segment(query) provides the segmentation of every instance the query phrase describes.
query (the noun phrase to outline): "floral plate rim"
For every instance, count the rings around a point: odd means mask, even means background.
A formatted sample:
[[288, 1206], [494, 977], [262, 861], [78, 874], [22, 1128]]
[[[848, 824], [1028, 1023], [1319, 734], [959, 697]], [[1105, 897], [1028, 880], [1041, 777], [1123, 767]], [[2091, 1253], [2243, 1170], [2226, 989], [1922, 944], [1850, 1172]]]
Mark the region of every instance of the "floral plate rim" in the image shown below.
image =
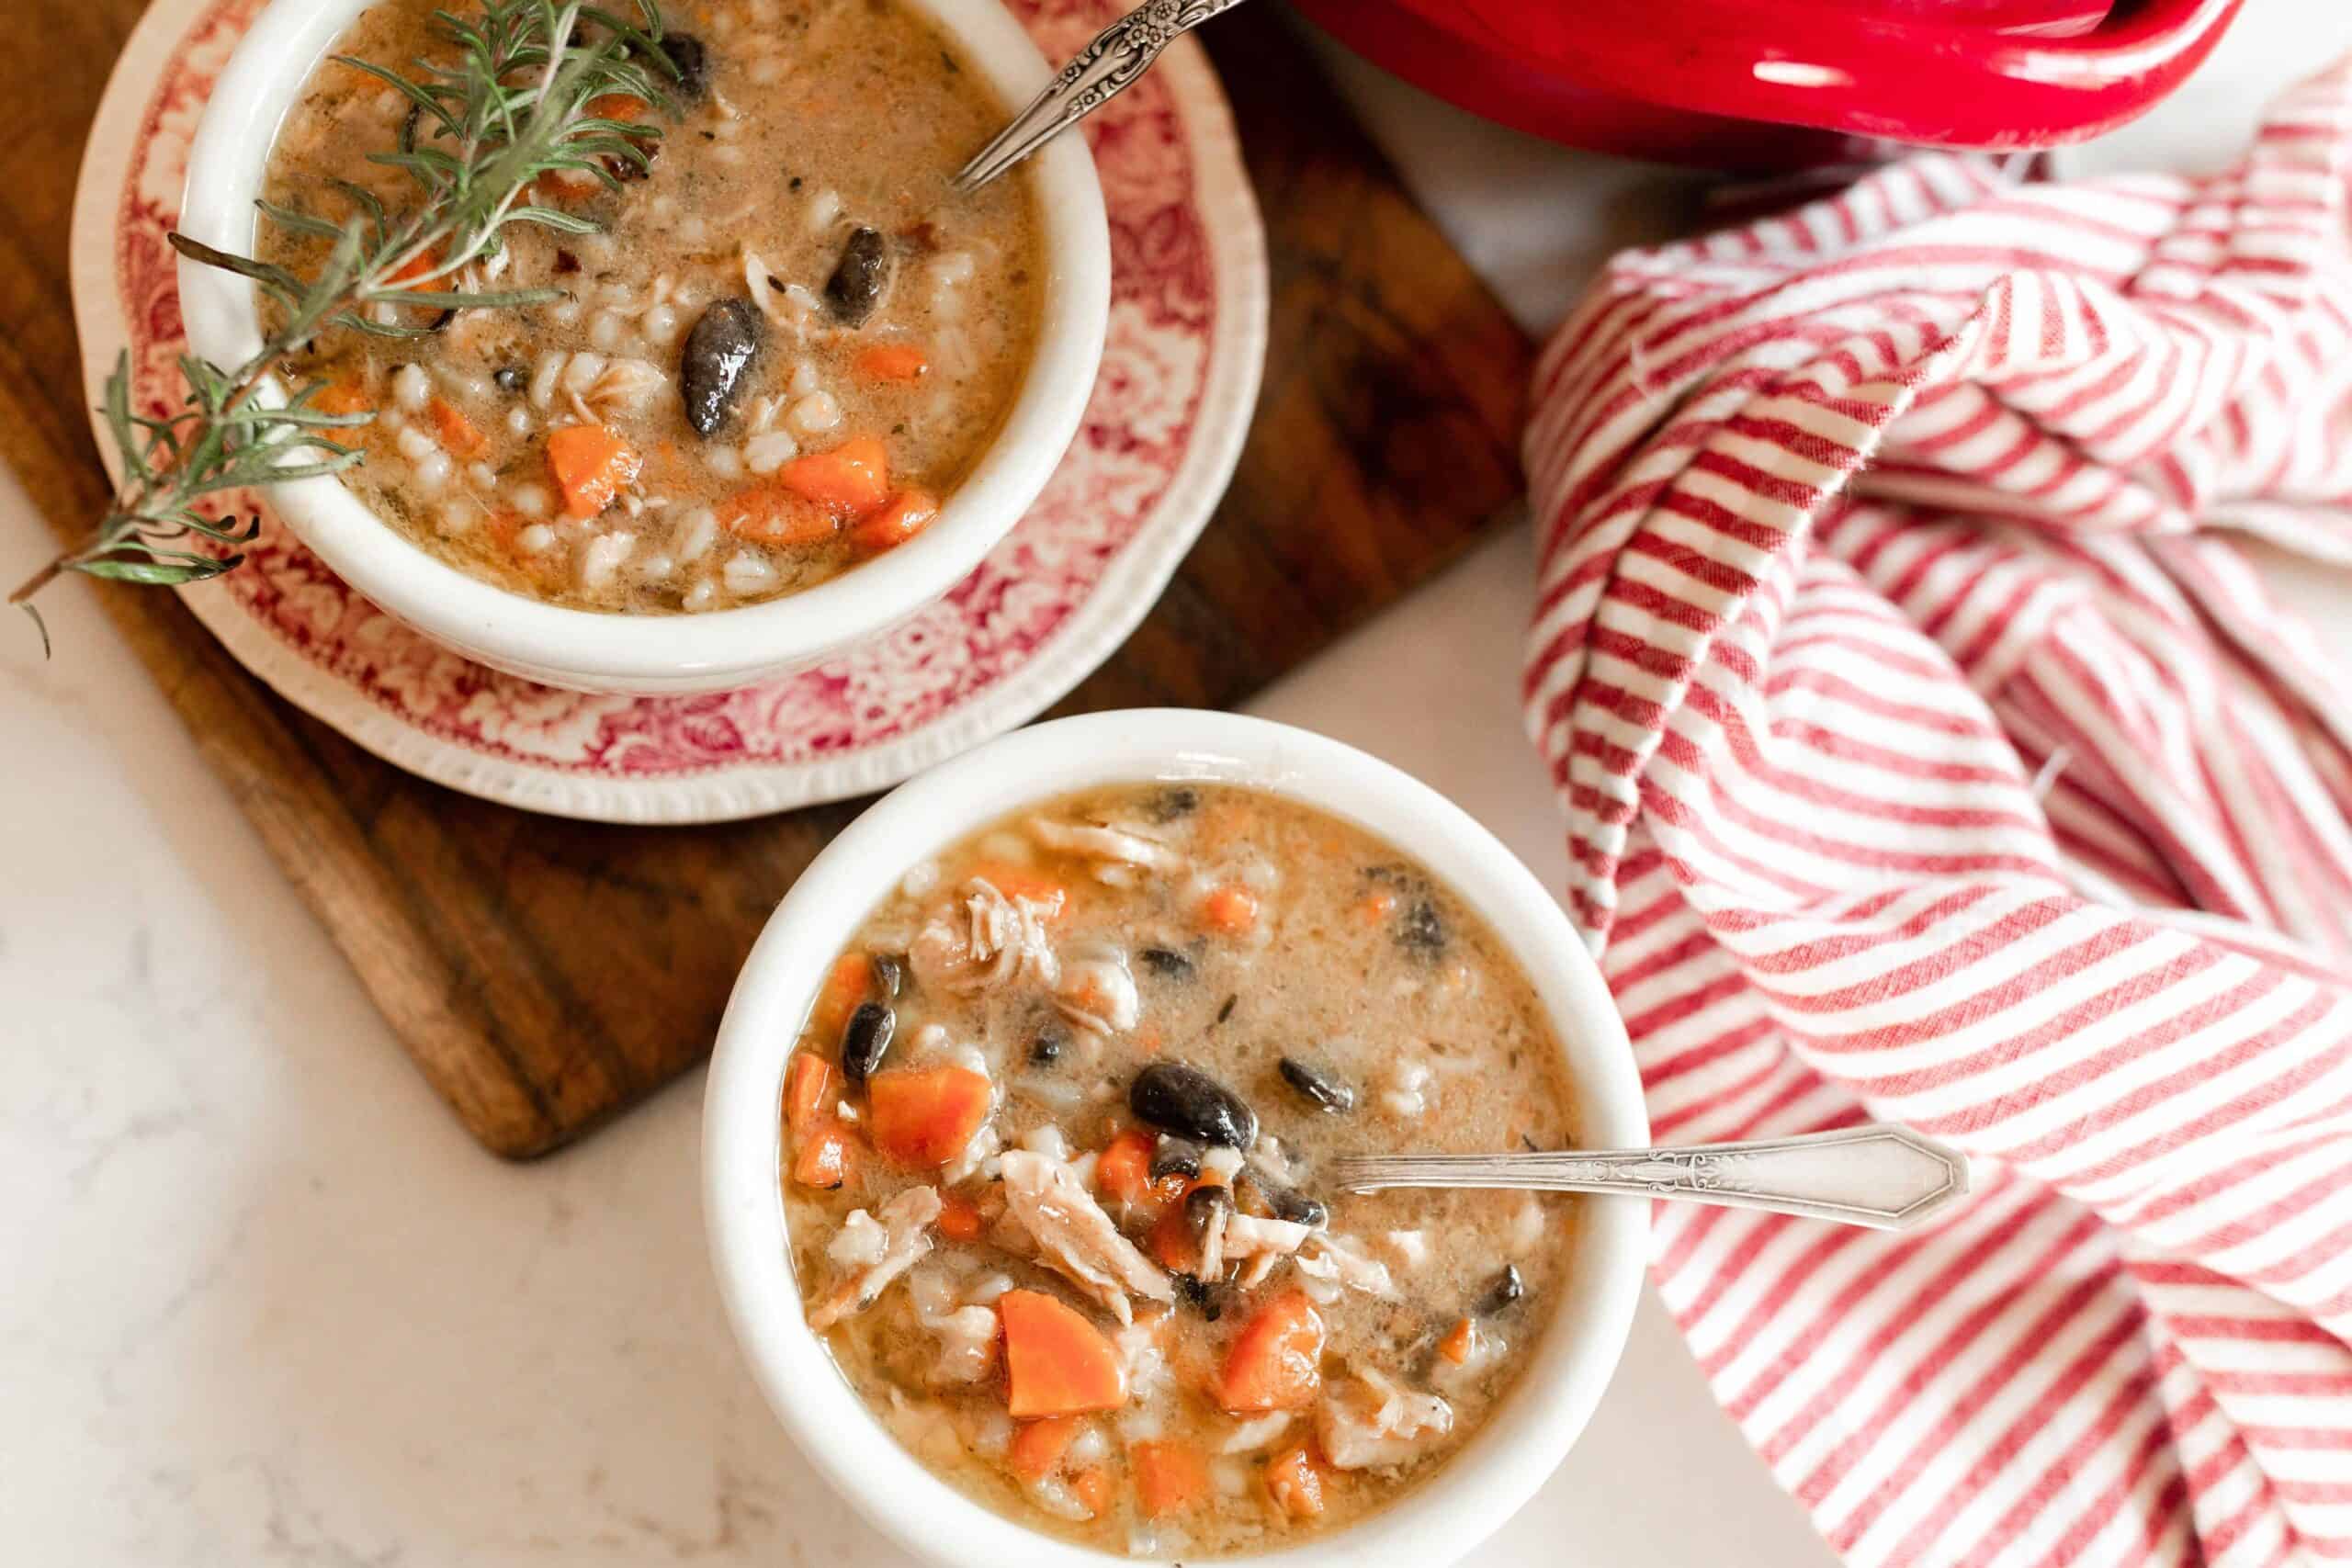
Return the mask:
[[[1024, 663], [936, 719], [884, 742], [832, 757], [723, 764], [684, 776], [594, 775], [491, 756], [426, 732], [366, 698], [334, 671], [303, 657], [227, 596], [198, 583], [180, 590], [183, 601], [238, 663], [295, 705], [385, 761], [428, 781], [490, 801], [554, 817], [630, 825], [684, 825], [743, 819], [878, 792], [1040, 715], [1100, 667], [1146, 617], [1211, 517], [1230, 479], [1254, 415], [1266, 352], [1269, 285], [1265, 236], [1227, 101], [1197, 41], [1183, 39], [1159, 62], [1188, 144], [1216, 307], [1204, 334], [1207, 360], [1190, 440], [1148, 521], [1108, 564], [1099, 581]], [[71, 221], [69, 273], [85, 385], [102, 453], [107, 449], [96, 405], [129, 332], [113, 262], [118, 199], [136, 151], [142, 109], [175, 48], [209, 0], [154, 0], [134, 28], [110, 74], [85, 148]]]

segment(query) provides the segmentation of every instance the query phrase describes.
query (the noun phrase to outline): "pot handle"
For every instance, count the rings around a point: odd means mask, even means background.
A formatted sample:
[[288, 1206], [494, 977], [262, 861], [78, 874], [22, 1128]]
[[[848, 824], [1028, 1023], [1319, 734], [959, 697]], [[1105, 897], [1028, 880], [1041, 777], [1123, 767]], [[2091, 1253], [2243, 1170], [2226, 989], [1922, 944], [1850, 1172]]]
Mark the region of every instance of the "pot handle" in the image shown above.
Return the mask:
[[2119, 0], [2095, 26], [2068, 36], [1984, 25], [1999, 7], [1980, 8], [1977, 26], [1938, 18], [1914, 0], [1644, 0], [1637, 5], [1529, 0], [1404, 0], [1440, 27], [1478, 32], [1481, 45], [1575, 82], [1686, 110], [1936, 145], [2004, 150], [2049, 146], [2097, 135], [2144, 112], [2205, 59], [2234, 17], [2243, 0]]

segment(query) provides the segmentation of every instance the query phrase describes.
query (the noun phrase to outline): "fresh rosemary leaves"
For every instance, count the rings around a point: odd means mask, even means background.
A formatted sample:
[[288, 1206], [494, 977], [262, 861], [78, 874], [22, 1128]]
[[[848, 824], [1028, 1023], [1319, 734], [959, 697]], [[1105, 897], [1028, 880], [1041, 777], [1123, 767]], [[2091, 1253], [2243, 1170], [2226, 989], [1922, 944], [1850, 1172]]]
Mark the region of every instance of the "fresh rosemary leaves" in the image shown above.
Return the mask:
[[272, 366], [322, 331], [345, 330], [397, 339], [433, 331], [454, 310], [533, 306], [563, 297], [554, 288], [492, 291], [470, 287], [469, 268], [497, 254], [508, 225], [531, 222], [572, 234], [594, 231], [594, 220], [531, 198], [541, 176], [576, 170], [616, 188], [623, 166], [647, 171], [657, 126], [597, 117], [587, 106], [610, 96], [665, 107], [676, 68], [661, 48], [662, 18], [657, 0], [629, 0], [628, 16], [571, 0], [481, 0], [471, 13], [435, 12], [445, 59], [411, 62], [411, 74], [379, 62], [337, 56], [341, 63], [377, 78], [413, 105], [391, 148], [368, 154], [368, 162], [400, 171], [413, 190], [393, 204], [356, 182], [334, 182], [351, 211], [342, 221], [263, 201], [262, 220], [334, 243], [314, 277], [170, 235], [181, 255], [246, 276], [275, 305], [276, 322], [257, 354], [233, 369], [181, 355], [188, 393], [180, 411], [158, 419], [133, 412], [127, 353], [107, 378], [103, 413], [121, 474], [114, 502], [82, 545], [61, 555], [9, 595], [40, 625], [33, 596], [64, 572], [145, 584], [178, 584], [215, 577], [238, 566], [260, 523], [209, 515], [200, 503], [220, 492], [345, 469], [365, 454], [334, 439], [336, 430], [368, 423], [368, 412], [330, 413], [311, 406], [322, 386], [313, 382], [277, 402], [268, 395]]

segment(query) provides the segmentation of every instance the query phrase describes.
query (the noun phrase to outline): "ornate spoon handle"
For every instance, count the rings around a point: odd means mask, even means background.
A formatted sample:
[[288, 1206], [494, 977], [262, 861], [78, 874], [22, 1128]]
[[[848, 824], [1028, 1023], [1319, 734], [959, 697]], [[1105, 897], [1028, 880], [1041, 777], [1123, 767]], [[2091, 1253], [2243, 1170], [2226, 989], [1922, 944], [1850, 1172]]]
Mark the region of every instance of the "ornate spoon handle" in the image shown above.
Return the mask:
[[1884, 1229], [1905, 1228], [1939, 1211], [1968, 1190], [1964, 1157], [1900, 1126], [1869, 1125], [1788, 1139], [1619, 1151], [1573, 1151], [1475, 1156], [1425, 1155], [1340, 1156], [1331, 1167], [1338, 1185], [1359, 1192], [1396, 1187], [1513, 1189], [1636, 1194], [1763, 1210]]
[[955, 180], [955, 189], [967, 195], [996, 178], [1132, 84], [1175, 38], [1236, 5], [1241, 0], [1148, 0], [1101, 31], [1012, 122], [962, 169]]

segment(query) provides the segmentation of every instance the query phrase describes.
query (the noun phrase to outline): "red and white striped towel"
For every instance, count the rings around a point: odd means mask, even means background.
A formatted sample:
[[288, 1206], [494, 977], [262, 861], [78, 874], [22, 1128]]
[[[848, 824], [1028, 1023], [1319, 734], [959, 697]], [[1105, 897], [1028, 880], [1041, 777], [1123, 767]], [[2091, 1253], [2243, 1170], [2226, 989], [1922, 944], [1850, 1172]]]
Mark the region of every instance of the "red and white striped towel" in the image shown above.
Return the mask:
[[2287, 98], [2240, 166], [2223, 176], [2018, 186], [1981, 161], [1924, 155], [1780, 219], [1618, 261], [1543, 356], [1528, 452], [1544, 565], [1524, 696], [1569, 819], [1573, 910], [1598, 946], [1634, 1035], [1660, 1141], [1727, 1139], [1893, 1118], [1967, 1150], [1977, 1192], [1945, 1222], [1904, 1237], [1681, 1205], [1658, 1209], [1654, 1271], [1717, 1394], [1833, 1545], [1855, 1564], [2314, 1563], [2352, 1559], [2352, 700], [2217, 528], [2258, 532], [2342, 558], [2352, 556], [2352, 72], [2338, 70]]

